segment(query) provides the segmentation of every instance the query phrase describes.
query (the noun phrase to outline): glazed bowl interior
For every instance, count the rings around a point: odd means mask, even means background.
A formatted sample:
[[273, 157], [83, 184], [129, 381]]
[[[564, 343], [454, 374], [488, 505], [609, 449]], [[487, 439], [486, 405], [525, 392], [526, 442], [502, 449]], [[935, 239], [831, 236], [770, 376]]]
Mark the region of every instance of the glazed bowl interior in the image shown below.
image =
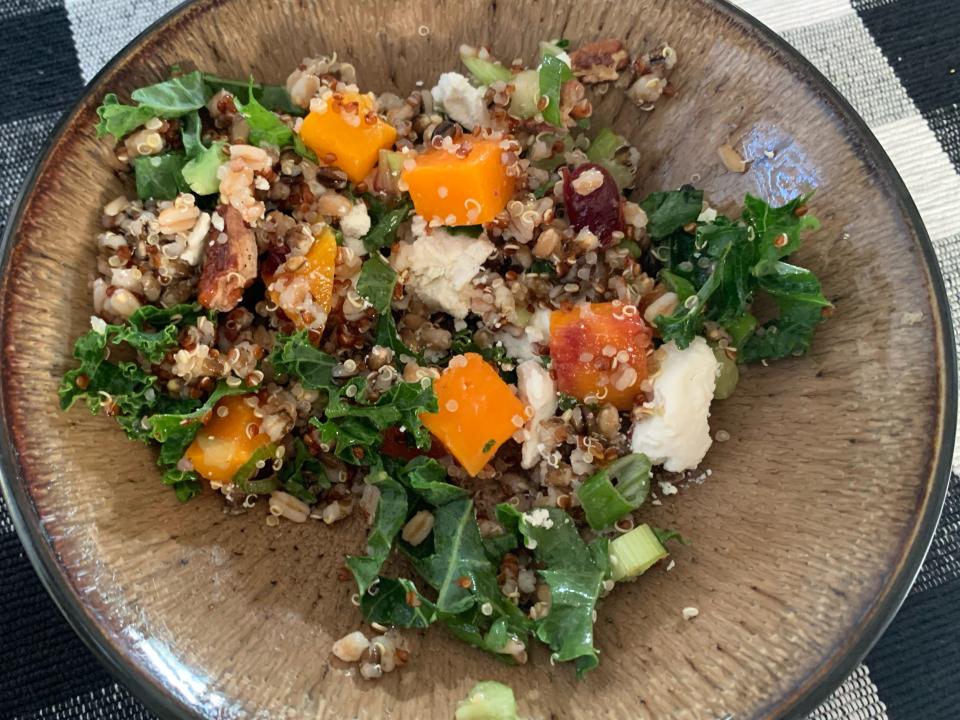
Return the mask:
[[[655, 0], [509, 2], [310, 2], [205, 0], [173, 15], [139, 40], [99, 77], [53, 143], [9, 228], [3, 290], [3, 398], [7, 497], [30, 554], [61, 607], [106, 661], [158, 711], [171, 717], [440, 718], [480, 679], [496, 679], [514, 686], [523, 712], [531, 718], [776, 716], [811, 708], [864, 654], [904, 595], [936, 522], [953, 436], [953, 360], [942, 292], [925, 235], [899, 179], [864, 128], [807, 65], [735, 11], [716, 3]], [[642, 150], [641, 186], [633, 196], [694, 181], [722, 209], [730, 209], [747, 192], [778, 200], [817, 187], [813, 208], [824, 226], [808, 240], [798, 260], [818, 273], [837, 313], [820, 330], [809, 355], [748, 370], [733, 398], [716, 404], [710, 424], [732, 439], [714, 445], [703, 464], [710, 476], [647, 511], [649, 522], [681, 531], [693, 544], [674, 549], [675, 569], [656, 569], [602, 601], [597, 631], [602, 665], [579, 683], [570, 667], [550, 665], [547, 652], [535, 652], [526, 667], [509, 668], [453, 640], [440, 629], [410, 634], [411, 664], [371, 684], [329, 656], [331, 642], [361, 624], [351, 585], [336, 578], [344, 556], [364, 548], [363, 522], [267, 526], [262, 505], [243, 516], [226, 516], [211, 492], [183, 506], [159, 481], [153, 450], [127, 441], [113, 422], [78, 409], [57, 411], [57, 380], [71, 365], [71, 340], [88, 327], [99, 208], [124, 189], [103, 159], [109, 148], [94, 136], [94, 110], [107, 89], [121, 93], [160, 79], [172, 63], [190, 64], [221, 75], [281, 82], [303, 56], [333, 52], [356, 64], [363, 89], [404, 93], [456, 65], [460, 43], [487, 44], [502, 58], [534, 59], [539, 39], [563, 36], [577, 42], [614, 35], [636, 50], [667, 40], [679, 52], [675, 95], [645, 114], [611, 90], [597, 105], [594, 129], [610, 123]], [[717, 159], [715, 148], [728, 141], [752, 161], [748, 173], [730, 173]], [[701, 611], [693, 622], [680, 614], [689, 605]]]

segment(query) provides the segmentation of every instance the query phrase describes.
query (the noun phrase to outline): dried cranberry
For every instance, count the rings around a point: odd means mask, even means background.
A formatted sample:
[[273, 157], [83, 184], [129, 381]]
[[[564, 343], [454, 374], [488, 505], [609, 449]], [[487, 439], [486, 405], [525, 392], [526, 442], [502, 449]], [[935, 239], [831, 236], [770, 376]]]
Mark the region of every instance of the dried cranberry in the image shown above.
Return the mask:
[[[576, 230], [587, 228], [597, 236], [603, 245], [609, 244], [615, 231], [624, 232], [623, 209], [623, 198], [614, 179], [606, 169], [594, 163], [586, 163], [572, 170], [563, 169], [563, 192], [566, 214], [571, 226]], [[588, 172], [592, 175], [599, 173], [603, 181], [592, 189], [588, 183], [578, 191], [573, 182]]]
[[422, 455], [436, 459], [443, 457], [445, 453], [439, 442], [434, 442], [428, 451], [422, 451], [412, 445], [409, 435], [401, 431], [396, 427], [390, 427], [384, 432], [381, 453], [390, 457], [408, 461]]
[[277, 244], [269, 247], [260, 260], [260, 265], [261, 275], [266, 282], [270, 282], [280, 266], [284, 263], [289, 252], [289, 248], [284, 244]]

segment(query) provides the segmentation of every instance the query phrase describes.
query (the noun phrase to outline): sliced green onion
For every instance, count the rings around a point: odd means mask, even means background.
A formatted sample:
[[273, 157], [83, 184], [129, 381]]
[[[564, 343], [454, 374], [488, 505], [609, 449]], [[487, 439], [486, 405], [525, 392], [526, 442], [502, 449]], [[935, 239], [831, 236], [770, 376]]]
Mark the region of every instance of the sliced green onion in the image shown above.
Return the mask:
[[459, 702], [455, 715], [455, 720], [517, 720], [517, 707], [513, 692], [511, 688], [498, 682], [490, 681], [483, 681], [476, 684], [471, 690], [467, 698]]
[[267, 494], [279, 488], [279, 481], [276, 476], [260, 479], [252, 479], [259, 471], [258, 463], [271, 461], [276, 452], [276, 446], [271, 443], [257, 449], [251, 456], [236, 472], [231, 481], [243, 492], [249, 494]]
[[587, 156], [589, 160], [602, 166], [611, 174], [621, 190], [631, 187], [635, 184], [636, 176], [635, 162], [631, 162], [631, 151], [635, 156], [637, 153], [623, 136], [618, 135], [608, 128], [604, 128], [597, 135], [587, 150]]
[[629, 532], [615, 539], [610, 543], [609, 552], [612, 580], [617, 581], [629, 580], [638, 576], [669, 554], [659, 541], [654, 531], [646, 524], [642, 524]]
[[739, 381], [739, 370], [735, 360], [731, 359], [723, 348], [715, 347], [713, 351], [719, 365], [720, 369], [716, 379], [714, 394], [715, 399], [722, 400], [731, 396]]
[[542, 113], [545, 121], [556, 127], [564, 127], [560, 106], [561, 88], [566, 81], [573, 79], [573, 73], [570, 67], [561, 59], [553, 55], [544, 56], [539, 69], [539, 94], [547, 98], [547, 104]]
[[581, 504], [585, 511], [588, 522], [593, 529], [601, 529], [612, 524], [631, 511], [633, 507], [623, 499], [611, 482], [604, 469], [594, 475], [575, 492]]
[[483, 59], [475, 55], [461, 55], [461, 59], [475, 80], [481, 85], [490, 85], [497, 81], [510, 82], [513, 78], [513, 74], [510, 69], [498, 63]]
[[645, 500], [649, 491], [651, 464], [647, 456], [641, 453], [635, 453], [617, 459], [588, 479], [576, 492], [589, 524], [595, 531], [609, 526], [642, 504]]
[[618, 149], [627, 143], [624, 137], [618, 135], [608, 128], [603, 128], [594, 139], [587, 150], [587, 156], [590, 161], [597, 163], [604, 160], [612, 159]]
[[[562, 141], [563, 149], [557, 152], [554, 152], [548, 157], [537, 160], [532, 163], [535, 167], [552, 172], [561, 166], [567, 164], [566, 153], [574, 149], [574, 144], [569, 134], [562, 134], [544, 133], [538, 138], [551, 147], [555, 145], [557, 139]], [[548, 179], [546, 185], [549, 191], [553, 190], [555, 180]]]
[[643, 251], [640, 245], [636, 241], [624, 239], [617, 246], [618, 249], [626, 250], [634, 260], [638, 260], [642, 259]]
[[514, 91], [510, 98], [509, 110], [510, 114], [521, 119], [526, 119], [535, 115], [538, 111], [538, 102], [540, 95], [540, 85], [539, 74], [537, 70], [525, 70], [513, 76], [511, 81], [514, 86]]
[[731, 342], [733, 347], [738, 348], [742, 347], [743, 343], [751, 336], [757, 325], [757, 318], [751, 314], [744, 314], [725, 325], [725, 328], [731, 336]]
[[400, 196], [399, 186], [400, 176], [402, 171], [403, 157], [400, 153], [385, 149], [381, 149], [378, 156], [377, 173], [377, 189], [391, 196]]
[[556, 41], [540, 41], [539, 46], [541, 57], [554, 56], [559, 56], [565, 52], [565, 48], [559, 44], [565, 41], [561, 40], [558, 40]]
[[696, 293], [694, 286], [689, 280], [668, 270], [665, 269], [660, 271], [659, 278], [669, 289], [677, 295], [681, 303]]

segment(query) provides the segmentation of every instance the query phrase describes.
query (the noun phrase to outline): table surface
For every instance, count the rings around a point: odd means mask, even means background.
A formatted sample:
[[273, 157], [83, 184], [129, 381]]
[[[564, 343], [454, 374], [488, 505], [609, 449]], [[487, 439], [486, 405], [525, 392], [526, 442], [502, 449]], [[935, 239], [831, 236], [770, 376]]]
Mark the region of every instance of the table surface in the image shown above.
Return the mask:
[[[940, 260], [954, 317], [960, 317], [960, 48], [960, 0], [741, 0], [737, 3], [777, 31], [821, 69], [866, 119], [902, 174], [925, 221]], [[0, 230], [28, 167], [59, 116], [103, 64], [146, 25], [177, 3], [172, 0], [0, 0], [0, 67], [4, 70], [0, 99]], [[960, 479], [953, 474], [943, 518], [926, 562], [900, 613], [861, 666], [811, 718], [816, 720], [898, 718], [949, 719], [960, 715]], [[0, 499], [0, 718], [92, 720], [99, 717], [138, 720], [152, 718], [92, 657], [49, 600], [27, 560]]]

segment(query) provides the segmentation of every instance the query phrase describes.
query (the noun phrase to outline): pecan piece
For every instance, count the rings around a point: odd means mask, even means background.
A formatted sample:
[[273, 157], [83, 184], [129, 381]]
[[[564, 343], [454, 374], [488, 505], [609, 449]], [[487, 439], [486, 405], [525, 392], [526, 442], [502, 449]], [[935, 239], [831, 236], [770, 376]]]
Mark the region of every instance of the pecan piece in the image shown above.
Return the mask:
[[254, 233], [244, 222], [240, 211], [233, 207], [221, 205], [217, 211], [224, 219], [224, 231], [211, 230], [199, 284], [198, 301], [205, 307], [222, 312], [229, 312], [241, 301], [243, 290], [251, 284], [257, 275], [257, 246]]
[[614, 81], [618, 79], [619, 71], [626, 67], [628, 60], [628, 54], [620, 40], [612, 39], [607, 39], [588, 43], [579, 48], [570, 55], [571, 63], [575, 74], [582, 82], [590, 84]]
[[638, 56], [634, 59], [632, 69], [637, 76], [650, 75], [663, 79], [667, 77], [677, 62], [677, 53], [671, 46], [664, 44]]
[[582, 83], [575, 79], [565, 81], [561, 87], [560, 102], [561, 115], [564, 119], [571, 118], [575, 121], [590, 116], [592, 112], [592, 106], [590, 101], [585, 97], [585, 89]]

